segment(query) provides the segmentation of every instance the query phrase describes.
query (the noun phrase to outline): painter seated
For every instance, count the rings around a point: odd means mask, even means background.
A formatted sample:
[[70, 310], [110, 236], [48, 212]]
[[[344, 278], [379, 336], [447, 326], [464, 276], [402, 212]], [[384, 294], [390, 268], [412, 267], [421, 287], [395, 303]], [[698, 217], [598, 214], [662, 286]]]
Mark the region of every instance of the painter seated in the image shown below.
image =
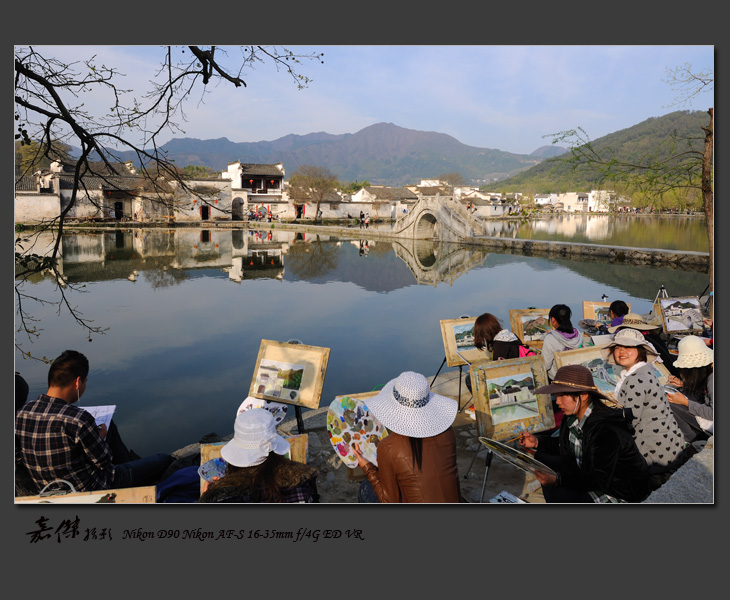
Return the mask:
[[17, 410], [15, 422], [15, 458], [16, 480], [19, 474], [23, 481], [20, 487], [16, 484], [16, 492], [20, 495], [33, 495], [58, 488], [66, 491], [79, 492], [155, 485], [173, 460], [169, 454], [156, 454], [143, 458], [136, 457], [122, 442], [115, 427], [107, 429], [106, 425], [98, 426], [90, 413], [76, 405], [87, 389], [89, 361], [81, 352], [66, 350], [52, 362], [48, 375], [48, 390], [36, 399], [25, 403]]
[[535, 474], [542, 487], [545, 501], [549, 503], [610, 503], [643, 501], [650, 494], [648, 466], [636, 446], [631, 426], [620, 410], [608, 407], [601, 400], [606, 398], [595, 386], [590, 370], [580, 365], [571, 365], [559, 368], [551, 384], [537, 389], [535, 394], [555, 394], [557, 403], [564, 413], [558, 437], [537, 437], [531, 434], [523, 435], [519, 442], [522, 447], [536, 450], [535, 458], [555, 471], [557, 475], [539, 472]]
[[198, 502], [203, 503], [310, 503], [319, 501], [316, 483], [318, 470], [314, 467], [293, 461], [285, 457], [290, 447], [289, 442], [277, 433], [274, 419], [271, 413], [264, 409], [256, 408], [241, 412], [236, 418], [233, 438], [221, 450], [221, 456], [226, 464], [225, 474], [212, 482], [204, 483], [203, 492]]

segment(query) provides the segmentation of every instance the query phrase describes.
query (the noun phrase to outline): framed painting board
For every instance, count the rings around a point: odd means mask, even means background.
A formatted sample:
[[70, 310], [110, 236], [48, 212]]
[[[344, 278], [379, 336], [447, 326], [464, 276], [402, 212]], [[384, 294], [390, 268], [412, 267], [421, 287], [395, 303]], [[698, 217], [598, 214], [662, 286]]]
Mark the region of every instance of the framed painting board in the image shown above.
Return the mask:
[[365, 393], [337, 396], [330, 405], [326, 419], [326, 426], [330, 441], [336, 454], [349, 469], [356, 469], [358, 465], [357, 459], [352, 447], [357, 444], [365, 458], [377, 466], [377, 447], [381, 440], [387, 436], [388, 431], [369, 410], [367, 406], [367, 399], [376, 395], [379, 391], [373, 391]]
[[669, 335], [674, 334], [701, 334], [704, 328], [703, 321], [703, 317], [700, 300], [697, 296], [689, 297], [658, 298], [658, 303], [664, 332]]
[[59, 504], [117, 504], [121, 503], [128, 504], [147, 504], [156, 502], [156, 486], [145, 486], [143, 487], [86, 492], [80, 492], [47, 496], [37, 496], [15, 497], [15, 503]]
[[[609, 314], [609, 308], [612, 302], [592, 301], [583, 301], [583, 318], [586, 319], [596, 320], [608, 326], [612, 320]], [[627, 303], [630, 313], [631, 311], [631, 307], [629, 303]]]
[[252, 397], [315, 409], [319, 406], [330, 350], [327, 348], [267, 340], [262, 340], [256, 363], [249, 393]]
[[509, 309], [511, 330], [525, 344], [534, 348], [541, 348], [543, 343], [543, 339], [546, 333], [552, 330], [548, 317], [550, 309]]
[[486, 350], [479, 350], [473, 345], [474, 339], [474, 325], [476, 318], [441, 319], [440, 323], [447, 365], [451, 367], [461, 366], [492, 359], [490, 355]]
[[[611, 402], [603, 402], [610, 405], [618, 405], [614, 396], [615, 386], [620, 378], [620, 374], [623, 369], [620, 365], [611, 364], [602, 359], [601, 346], [592, 346], [577, 349], [558, 352], [554, 355], [555, 363], [558, 368], [568, 365], [582, 365], [591, 371], [596, 387], [609, 398]], [[650, 365], [654, 368], [656, 378], [662, 386], [667, 385], [670, 374], [665, 365], [656, 361]]]
[[470, 371], [474, 400], [478, 435], [487, 438], [499, 441], [512, 440], [524, 432], [534, 433], [551, 429], [556, 426], [550, 395], [543, 394], [535, 395], [534, 390], [548, 383], [544, 362], [540, 355], [519, 358], [489, 362], [470, 366]]
[[479, 441], [501, 458], [526, 472], [534, 474], [537, 472], [557, 476], [556, 472], [543, 463], [537, 460], [529, 453], [523, 452], [496, 440], [483, 437], [478, 437]]

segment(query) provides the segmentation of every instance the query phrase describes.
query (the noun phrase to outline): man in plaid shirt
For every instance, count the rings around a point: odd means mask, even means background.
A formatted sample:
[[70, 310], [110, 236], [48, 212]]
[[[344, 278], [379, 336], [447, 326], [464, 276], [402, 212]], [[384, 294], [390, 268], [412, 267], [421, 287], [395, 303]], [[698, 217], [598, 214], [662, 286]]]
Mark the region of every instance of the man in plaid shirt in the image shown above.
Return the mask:
[[26, 473], [38, 493], [48, 484], [57, 480], [64, 480], [70, 483], [76, 491], [90, 491], [154, 484], [173, 459], [169, 455], [163, 454], [115, 465], [112, 453], [106, 441], [107, 429], [105, 425], [97, 426], [92, 414], [74, 405], [86, 390], [89, 365], [87, 358], [79, 352], [67, 350], [52, 362], [48, 375], [48, 391], [37, 399], [27, 403], [16, 413], [15, 432], [16, 470]]

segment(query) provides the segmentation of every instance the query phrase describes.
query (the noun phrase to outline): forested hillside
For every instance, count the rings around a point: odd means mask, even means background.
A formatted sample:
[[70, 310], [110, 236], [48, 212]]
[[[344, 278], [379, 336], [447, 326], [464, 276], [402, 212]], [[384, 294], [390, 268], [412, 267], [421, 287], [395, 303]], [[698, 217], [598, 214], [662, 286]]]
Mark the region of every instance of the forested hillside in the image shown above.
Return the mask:
[[[651, 118], [636, 125], [616, 132], [592, 141], [592, 146], [603, 156], [627, 162], [638, 161], [647, 155], [668, 156], [675, 154], [689, 147], [701, 151], [704, 137], [701, 127], [708, 125], [709, 117], [705, 111], [676, 111], [660, 117]], [[580, 166], [574, 169], [567, 161], [569, 153], [547, 160], [516, 175], [500, 181], [496, 187], [499, 191], [510, 192], [518, 191], [526, 194], [545, 193], [559, 193], [593, 189], [597, 186], [604, 187], [611, 182], [601, 182], [598, 169], [585, 166]], [[496, 186], [485, 186], [491, 188]]]

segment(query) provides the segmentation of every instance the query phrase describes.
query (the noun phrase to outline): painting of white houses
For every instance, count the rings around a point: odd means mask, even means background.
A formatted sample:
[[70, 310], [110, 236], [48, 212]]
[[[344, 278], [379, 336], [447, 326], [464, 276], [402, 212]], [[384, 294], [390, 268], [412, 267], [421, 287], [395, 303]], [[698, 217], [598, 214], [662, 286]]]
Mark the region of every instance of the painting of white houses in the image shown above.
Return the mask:
[[698, 297], [684, 297], [682, 298], [660, 298], [659, 302], [662, 318], [665, 333], [701, 333], [703, 329], [703, 315], [701, 309], [701, 305]]
[[534, 393], [535, 386], [532, 374], [528, 373], [522, 376], [506, 376], [487, 380], [487, 386], [490, 411], [492, 416], [492, 422], [495, 426], [510, 421], [523, 419], [527, 417], [535, 416], [539, 414], [537, 399]]

